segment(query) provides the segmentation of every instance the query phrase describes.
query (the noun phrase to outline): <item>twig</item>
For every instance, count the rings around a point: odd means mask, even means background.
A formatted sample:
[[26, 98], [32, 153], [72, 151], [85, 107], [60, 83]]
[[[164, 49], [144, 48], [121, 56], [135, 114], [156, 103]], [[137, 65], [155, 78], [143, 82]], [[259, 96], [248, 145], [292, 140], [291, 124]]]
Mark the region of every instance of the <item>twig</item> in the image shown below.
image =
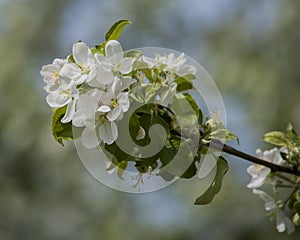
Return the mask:
[[258, 158], [238, 150], [226, 144], [224, 144], [220, 141], [216, 140], [212, 140], [210, 146], [217, 149], [229, 154], [243, 159], [257, 164], [265, 166], [271, 169], [272, 172], [282, 172], [300, 176], [300, 171], [297, 170], [292, 167], [286, 167], [274, 164]]

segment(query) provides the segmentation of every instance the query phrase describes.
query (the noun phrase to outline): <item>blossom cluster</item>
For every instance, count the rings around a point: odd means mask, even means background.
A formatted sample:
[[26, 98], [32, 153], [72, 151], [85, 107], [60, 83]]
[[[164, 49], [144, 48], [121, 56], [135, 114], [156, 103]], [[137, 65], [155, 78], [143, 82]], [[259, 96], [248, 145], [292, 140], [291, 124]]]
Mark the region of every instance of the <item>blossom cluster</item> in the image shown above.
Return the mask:
[[[167, 74], [160, 82], [164, 87], [157, 97], [159, 103], [165, 106], [171, 103], [176, 90], [177, 84], [172, 81], [175, 75], [195, 74], [195, 67], [185, 64], [186, 58], [182, 53], [178, 58], [172, 53], [164, 56], [156, 55], [154, 59], [142, 55], [130, 56], [125, 56], [120, 43], [116, 40], [110, 40], [105, 45], [105, 51], [101, 53], [89, 48], [84, 42], [78, 42], [73, 45], [72, 53], [67, 59], [55, 59], [52, 64], [46, 65], [42, 67], [41, 74], [46, 84], [44, 88], [48, 94], [46, 100], [50, 107], [57, 109], [58, 108], [66, 107], [66, 111], [61, 121], [64, 124], [71, 122], [73, 126], [83, 128], [81, 137], [83, 145], [88, 148], [93, 148], [98, 146], [102, 142], [106, 144], [111, 144], [115, 142], [118, 137], [118, 130], [116, 122], [123, 118], [123, 114], [127, 112], [133, 99], [130, 98], [130, 87], [135, 82], [135, 87], [138, 85], [142, 86], [146, 84], [143, 80], [139, 79], [133, 77], [134, 67], [136, 62], [143, 63], [143, 68], [156, 69]], [[142, 134], [144, 129], [139, 129]], [[138, 136], [140, 139], [144, 136]]]
[[[211, 119], [204, 117], [194, 94], [197, 89], [192, 82], [194, 79], [201, 80], [203, 71], [197, 64], [191, 65], [186, 64], [192, 61], [183, 54], [177, 54], [173, 51], [162, 51], [162, 56], [156, 53], [154, 57], [150, 57], [143, 53], [142, 49], [123, 52], [122, 46], [117, 40], [126, 25], [132, 22], [128, 20], [120, 20], [113, 24], [105, 35], [105, 41], [91, 48], [81, 41], [73, 44], [72, 53], [65, 59], [56, 59], [50, 64], [43, 66], [40, 72], [46, 85], [44, 89], [47, 94], [46, 100], [48, 104], [54, 111], [52, 119], [52, 134], [56, 141], [63, 145], [63, 140], [81, 139], [82, 145], [88, 149], [96, 148], [106, 154], [106, 172], [110, 174], [114, 171], [119, 178], [123, 179], [122, 175], [127, 166], [131, 171], [134, 166], [138, 174], [131, 180], [138, 180], [134, 187], [143, 182], [143, 174], [148, 173], [152, 176], [158, 176], [170, 183], [176, 177], [187, 179], [194, 177], [199, 171], [199, 164], [203, 155], [212, 154], [216, 160], [214, 168], [216, 172], [210, 186], [195, 201], [195, 205], [205, 205], [211, 202], [222, 186], [222, 180], [228, 169], [228, 165], [223, 156], [218, 156], [213, 153], [226, 141], [238, 140], [237, 136], [227, 129], [217, 115]], [[290, 233], [294, 231], [294, 225], [300, 225], [300, 138], [290, 123], [285, 132], [275, 131], [267, 133], [263, 136], [264, 141], [281, 148], [268, 151], [256, 150], [262, 164], [269, 166], [277, 165], [275, 169], [256, 164], [250, 166], [247, 170], [252, 178], [247, 187], [251, 189], [264, 200], [266, 209], [271, 217], [276, 219], [277, 231]], [[269, 184], [277, 194], [278, 188], [292, 189], [290, 196], [284, 200], [276, 200], [263, 190]], [[284, 213], [286, 205], [294, 214], [292, 222]], [[235, 155], [236, 150], [227, 147], [227, 153]], [[162, 135], [162, 128], [151, 128], [157, 124], [161, 125], [165, 131]], [[141, 154], [142, 149], [146, 149], [148, 154]], [[120, 146], [127, 145], [126, 151]], [[210, 145], [217, 149], [210, 150]], [[249, 160], [249, 156], [244, 158]]]
[[[295, 229], [295, 227], [291, 219], [285, 215], [283, 211], [284, 205], [281, 200], [277, 201], [266, 192], [257, 188], [263, 187], [264, 184], [270, 184], [276, 192], [276, 186], [277, 188], [279, 183], [278, 179], [271, 175], [271, 168], [257, 164], [253, 164], [248, 167], [247, 171], [251, 176], [251, 181], [247, 185], [247, 187], [253, 190], [253, 194], [259, 195], [263, 200], [265, 204], [265, 210], [268, 211], [271, 217], [276, 219], [276, 227], [278, 232], [283, 232], [287, 231], [288, 234], [292, 233]], [[283, 165], [285, 162], [281, 156], [281, 152], [288, 152], [283, 148], [279, 150], [278, 148], [272, 148], [274, 149], [264, 151], [257, 149], [256, 153], [259, 158], [265, 161], [278, 165]]]

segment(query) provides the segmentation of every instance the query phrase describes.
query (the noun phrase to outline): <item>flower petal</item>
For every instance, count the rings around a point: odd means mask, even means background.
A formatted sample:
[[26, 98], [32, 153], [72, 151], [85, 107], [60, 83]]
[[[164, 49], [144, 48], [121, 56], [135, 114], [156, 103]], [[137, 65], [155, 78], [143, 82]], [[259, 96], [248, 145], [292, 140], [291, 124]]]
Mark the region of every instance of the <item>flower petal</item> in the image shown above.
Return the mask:
[[98, 80], [101, 85], [106, 85], [112, 83], [114, 79], [114, 76], [112, 72], [107, 70], [106, 68], [105, 70], [101, 64], [97, 69], [97, 78], [100, 80]]
[[117, 120], [122, 113], [122, 111], [120, 107], [118, 106], [115, 108], [107, 114], [107, 118], [109, 121], [113, 121]]
[[62, 123], [66, 123], [70, 122], [73, 118], [75, 111], [75, 109], [76, 101], [72, 101], [70, 102], [69, 102], [67, 106], [67, 110], [64, 116], [61, 120]]
[[265, 209], [268, 211], [273, 210], [277, 208], [277, 206], [274, 199], [269, 195], [263, 191], [262, 190], [254, 189], [253, 188], [253, 193], [258, 195], [262, 198], [265, 203]]
[[97, 147], [99, 144], [99, 142], [96, 133], [95, 128], [91, 126], [88, 126], [83, 130], [82, 135], [82, 142], [85, 147], [89, 149]]
[[295, 231], [295, 226], [290, 218], [287, 217], [282, 211], [278, 209], [276, 212], [276, 227], [278, 232], [285, 232], [283, 231], [287, 230], [287, 233], [290, 234]]
[[252, 176], [252, 178], [250, 182], [247, 186], [249, 188], [257, 188], [263, 185], [265, 181], [265, 180], [271, 171], [269, 168], [257, 164], [253, 164], [255, 165], [252, 165], [247, 168], [247, 172]]
[[118, 135], [117, 125], [113, 122], [107, 121], [99, 127], [99, 135], [101, 139], [104, 143], [111, 144], [117, 139]]
[[135, 60], [134, 58], [123, 58], [121, 61], [119, 71], [124, 74], [127, 74], [131, 72], [133, 67], [133, 64]]
[[118, 94], [117, 100], [118, 104], [122, 110], [124, 112], [125, 112], [129, 109], [130, 103], [129, 104], [128, 94], [126, 93], [122, 93]]
[[103, 105], [97, 109], [97, 111], [102, 113], [106, 113], [111, 111], [111, 108], [109, 106]]
[[131, 77], [126, 76], [122, 76], [121, 79], [122, 84], [121, 91], [122, 91], [128, 88], [134, 81]]
[[61, 75], [64, 77], [71, 78], [69, 79], [79, 78], [81, 74], [81, 69], [76, 64], [72, 63], [69, 63], [65, 65], [64, 66], [61, 70]]
[[55, 108], [63, 107], [64, 106], [70, 102], [71, 100], [67, 94], [59, 94], [59, 91], [57, 91], [52, 93], [51, 93], [47, 95], [46, 100], [49, 106]]
[[122, 53], [123, 53], [123, 52], [120, 42], [119, 42], [116, 40], [112, 40], [108, 41], [105, 47], [106, 57], [108, 58], [115, 55]]
[[88, 61], [88, 55], [89, 49], [87, 45], [85, 43], [81, 42], [78, 42], [73, 45], [73, 57], [76, 63], [81, 65], [85, 67]]
[[112, 93], [116, 96], [120, 93], [122, 88], [122, 84], [121, 80], [117, 77], [115, 77], [113, 82], [111, 88]]
[[77, 111], [75, 112], [72, 120], [72, 124], [77, 127], [81, 127], [85, 126], [86, 121], [87, 117], [86, 116], [82, 110]]
[[140, 125], [139, 127], [138, 134], [137, 133], [136, 140], [139, 140], [144, 139], [144, 138], [146, 135], [144, 128], [143, 129]]

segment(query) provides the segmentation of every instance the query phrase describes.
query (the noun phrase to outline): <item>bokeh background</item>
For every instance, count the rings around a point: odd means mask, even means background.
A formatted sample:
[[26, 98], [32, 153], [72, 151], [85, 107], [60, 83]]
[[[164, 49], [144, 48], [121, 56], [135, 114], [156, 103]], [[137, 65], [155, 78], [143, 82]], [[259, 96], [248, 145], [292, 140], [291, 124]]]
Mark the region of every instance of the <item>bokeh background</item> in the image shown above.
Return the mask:
[[199, 187], [196, 181], [179, 181], [165, 189], [150, 194], [132, 195], [114, 191], [99, 183], [89, 175], [77, 155], [73, 144], [69, 143], [63, 148], [52, 139], [50, 125], [51, 112], [45, 101], [42, 79], [39, 73], [41, 66], [49, 63], [56, 57], [64, 57], [70, 53], [72, 44], [81, 38], [91, 46], [102, 41], [107, 28], [118, 19], [128, 18], [134, 22], [122, 35], [121, 40], [125, 49], [150, 46], [168, 48], [184, 52], [201, 63], [214, 79], [223, 96], [227, 112], [227, 126], [240, 137], [240, 149], [253, 154], [258, 147], [268, 147], [261, 142], [262, 133], [276, 129], [284, 129], [289, 121], [300, 131], [300, 27], [300, 1], [264, 0], [184, 0], [108, 0], [54, 0], [50, 1], [36, 0], [0, 0], [0, 204], [0, 240], [21, 239], [52, 239], [92, 240], [97, 239], [175, 239], [245, 239], [300, 239], [300, 228], [290, 237], [276, 232], [274, 223], [266, 217], [262, 201], [245, 187], [250, 178], [245, 171], [249, 163], [236, 158], [229, 158], [231, 168], [225, 179], [223, 189], [211, 205], [194, 207], [193, 202], [197, 195]]

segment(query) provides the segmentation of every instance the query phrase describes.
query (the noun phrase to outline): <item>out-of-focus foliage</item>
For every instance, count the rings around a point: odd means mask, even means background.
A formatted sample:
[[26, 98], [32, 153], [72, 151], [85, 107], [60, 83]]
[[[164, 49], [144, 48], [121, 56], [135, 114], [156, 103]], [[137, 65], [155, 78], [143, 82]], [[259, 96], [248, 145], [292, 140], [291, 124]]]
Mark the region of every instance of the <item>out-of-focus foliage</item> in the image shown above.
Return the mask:
[[298, 9], [300, 9], [300, 2], [295, 0], [290, 2], [276, 1], [245, 1], [237, 6], [237, 10], [225, 21], [206, 35], [207, 45], [206, 54], [211, 61], [210, 66], [219, 87], [229, 93], [233, 91], [239, 95], [249, 112], [249, 117], [259, 126], [267, 130], [279, 128], [283, 129], [287, 122], [291, 121], [295, 123], [296, 129], [300, 127], [300, 110], [299, 106], [300, 72], [299, 64], [300, 58], [300, 36], [299, 27], [300, 17]]
[[[71, 50], [63, 48], [80, 39], [97, 42], [111, 22], [123, 18], [133, 19], [135, 23], [121, 39], [125, 49], [143, 46], [162, 46], [186, 52], [204, 65], [214, 78], [225, 97], [229, 93], [241, 106], [237, 116], [228, 116], [229, 120], [247, 114], [245, 119], [251, 119], [249, 128], [260, 128], [265, 132], [276, 129], [283, 129], [287, 122], [292, 121], [296, 129], [300, 129], [299, 90], [299, 53], [299, 1], [262, 0], [258, 1], [217, 0], [213, 1], [152, 1], [124, 0], [100, 1], [92, 0], [62, 1], [17, 0], [0, 2], [0, 99], [1, 103], [0, 112], [0, 239], [9, 239], [170, 239], [287, 239], [287, 237], [276, 233], [272, 224], [262, 214], [264, 205], [245, 188], [247, 180], [231, 169], [224, 180], [223, 188], [212, 205], [205, 207], [195, 207], [191, 201], [202, 189], [201, 180], [195, 179], [187, 189], [186, 184], [177, 183], [162, 191], [138, 196], [115, 192], [96, 182], [83, 167], [72, 145], [62, 148], [51, 138], [50, 113], [45, 103], [39, 71], [41, 66], [49, 62], [56, 56], [64, 57]], [[249, 137], [258, 139], [262, 136], [245, 136], [242, 129], [237, 129], [243, 146], [250, 142]], [[298, 230], [289, 239], [300, 239]]]

